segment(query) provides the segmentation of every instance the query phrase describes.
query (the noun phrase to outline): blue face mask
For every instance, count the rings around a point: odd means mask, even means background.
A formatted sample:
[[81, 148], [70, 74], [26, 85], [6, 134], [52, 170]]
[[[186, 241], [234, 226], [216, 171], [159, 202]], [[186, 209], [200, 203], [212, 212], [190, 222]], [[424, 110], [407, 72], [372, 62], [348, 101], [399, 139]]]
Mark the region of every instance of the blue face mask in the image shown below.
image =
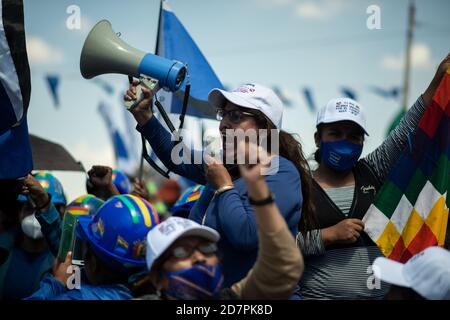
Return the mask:
[[223, 277], [221, 268], [217, 265], [210, 265], [201, 263], [203, 264], [195, 264], [193, 267], [173, 272], [165, 272], [164, 274], [168, 279], [168, 287], [165, 293], [166, 295], [179, 300], [201, 300], [214, 299], [218, 297], [218, 294], [222, 286]]
[[332, 169], [337, 172], [344, 172], [349, 170], [355, 166], [362, 152], [363, 146], [362, 144], [356, 144], [351, 142], [347, 140], [338, 140], [340, 141], [325, 142], [321, 141], [320, 148], [321, 159], [323, 159], [326, 165]]

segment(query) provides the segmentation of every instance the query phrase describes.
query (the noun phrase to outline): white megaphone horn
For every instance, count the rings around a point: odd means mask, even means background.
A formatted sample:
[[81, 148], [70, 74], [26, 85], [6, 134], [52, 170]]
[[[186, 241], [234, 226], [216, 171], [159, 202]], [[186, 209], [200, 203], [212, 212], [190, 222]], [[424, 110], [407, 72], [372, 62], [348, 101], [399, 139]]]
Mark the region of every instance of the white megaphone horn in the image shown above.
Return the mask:
[[[173, 92], [179, 89], [185, 79], [187, 72], [187, 66], [181, 62], [173, 60], [166, 59], [150, 53], [146, 53], [132, 47], [120, 39], [112, 29], [111, 23], [106, 20], [101, 20], [92, 29], [89, 33], [85, 41], [80, 58], [80, 70], [83, 77], [89, 79], [102, 74], [115, 73], [134, 76], [141, 79], [141, 83], [156, 92], [160, 88]], [[127, 108], [131, 108], [138, 103], [130, 101], [125, 103]], [[139, 85], [138, 87], [137, 97], [141, 96]]]

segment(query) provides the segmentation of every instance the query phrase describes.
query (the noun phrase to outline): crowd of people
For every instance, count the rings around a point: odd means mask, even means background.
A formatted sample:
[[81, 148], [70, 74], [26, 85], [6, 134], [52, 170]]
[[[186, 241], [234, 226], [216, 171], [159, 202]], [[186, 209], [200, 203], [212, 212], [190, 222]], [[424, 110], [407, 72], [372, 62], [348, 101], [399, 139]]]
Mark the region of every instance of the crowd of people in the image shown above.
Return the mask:
[[[223, 142], [222, 160], [204, 154], [200, 164], [193, 161], [174, 163], [173, 150], [178, 143], [152, 113], [154, 93], [143, 87], [144, 98], [131, 111], [137, 122], [137, 129], [151, 145], [156, 155], [171, 172], [192, 182], [192, 186], [183, 191], [175, 179], [166, 180], [157, 189], [149, 190], [147, 182], [136, 178], [132, 184], [121, 171], [105, 166], [94, 166], [88, 172], [86, 194], [68, 203], [60, 180], [48, 172], [37, 172], [18, 180], [1, 182], [0, 223], [0, 300], [80, 300], [177, 299], [182, 300], [233, 299], [450, 299], [450, 258], [448, 232], [445, 248], [431, 247], [412, 258], [404, 265], [386, 259], [374, 241], [365, 233], [362, 219], [406, 145], [450, 64], [450, 55], [443, 60], [429, 86], [418, 98], [397, 126], [378, 148], [361, 158], [365, 137], [369, 135], [363, 106], [349, 98], [331, 99], [318, 113], [314, 138], [317, 148], [314, 156], [318, 168], [311, 170], [297, 138], [282, 129], [283, 103], [272, 90], [257, 84], [246, 84], [230, 92], [219, 89], [210, 91], [208, 100], [212, 108], [216, 108]], [[263, 130], [270, 133], [264, 138], [279, 141], [276, 151], [269, 142], [264, 147], [244, 139], [231, 145], [225, 142], [232, 131]], [[125, 101], [137, 100], [135, 81], [123, 97]], [[371, 267], [381, 285], [373, 287], [367, 284]], [[196, 151], [185, 147], [181, 156], [194, 159]], [[244, 154], [242, 164], [237, 161], [237, 154]], [[231, 155], [232, 161], [225, 161], [225, 155]], [[256, 154], [256, 163], [248, 160]], [[70, 229], [73, 216], [76, 222]]]

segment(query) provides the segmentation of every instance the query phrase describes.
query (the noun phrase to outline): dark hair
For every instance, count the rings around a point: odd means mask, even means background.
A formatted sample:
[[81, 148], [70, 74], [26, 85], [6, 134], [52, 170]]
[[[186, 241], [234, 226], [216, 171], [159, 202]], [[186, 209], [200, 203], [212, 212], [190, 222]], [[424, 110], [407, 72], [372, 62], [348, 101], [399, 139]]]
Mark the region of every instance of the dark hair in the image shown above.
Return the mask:
[[88, 265], [84, 268], [91, 270], [91, 275], [96, 279], [89, 279], [94, 280], [96, 285], [100, 285], [119, 284], [127, 285], [129, 277], [136, 273], [141, 271], [142, 268], [133, 268], [121, 270], [117, 270], [112, 268], [101, 259], [95, 252], [91, 246], [87, 241], [86, 244], [87, 248], [83, 259], [85, 260], [85, 264], [89, 264], [93, 262], [92, 259], [95, 259], [95, 269], [90, 269]]
[[[320, 148], [319, 146], [314, 153], [314, 159], [319, 165], [321, 161]], [[321, 137], [323, 129], [324, 124], [319, 124], [317, 127], [317, 129], [316, 134], [320, 137]]]
[[[301, 182], [303, 201], [301, 218], [298, 224], [299, 231], [304, 232], [314, 229], [316, 225], [316, 221], [314, 213], [314, 209], [311, 196], [312, 192], [312, 178], [309, 165], [304, 155], [301, 144], [296, 138], [297, 134], [291, 134], [280, 129], [278, 136], [279, 140], [279, 155], [291, 161], [299, 172]], [[256, 122], [260, 128], [275, 129], [275, 125], [264, 115], [261, 112], [248, 109], [250, 112], [256, 115]], [[267, 144], [270, 153], [271, 140], [270, 142], [271, 137], [269, 133]]]

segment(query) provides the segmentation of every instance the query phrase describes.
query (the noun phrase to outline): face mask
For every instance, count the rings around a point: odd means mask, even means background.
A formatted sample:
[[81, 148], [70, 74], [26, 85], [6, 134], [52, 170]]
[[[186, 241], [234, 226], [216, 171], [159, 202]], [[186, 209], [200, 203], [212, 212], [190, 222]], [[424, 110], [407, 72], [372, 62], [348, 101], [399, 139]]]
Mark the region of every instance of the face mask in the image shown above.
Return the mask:
[[222, 285], [223, 277], [221, 269], [218, 265], [197, 264], [190, 268], [172, 272], [164, 272], [165, 275], [168, 279], [168, 288], [165, 292], [166, 295], [179, 300], [200, 300], [213, 299], [217, 297]]
[[37, 219], [36, 218], [34, 213], [24, 218], [21, 223], [21, 227], [24, 234], [30, 238], [37, 240], [38, 239], [42, 239], [43, 235], [41, 231], [41, 227]]
[[327, 165], [332, 169], [338, 172], [344, 172], [349, 170], [355, 166], [360, 156], [362, 151], [363, 145], [359, 144], [355, 144], [347, 140], [338, 140], [340, 141], [324, 142], [322, 141], [320, 145], [320, 151], [321, 157]]

